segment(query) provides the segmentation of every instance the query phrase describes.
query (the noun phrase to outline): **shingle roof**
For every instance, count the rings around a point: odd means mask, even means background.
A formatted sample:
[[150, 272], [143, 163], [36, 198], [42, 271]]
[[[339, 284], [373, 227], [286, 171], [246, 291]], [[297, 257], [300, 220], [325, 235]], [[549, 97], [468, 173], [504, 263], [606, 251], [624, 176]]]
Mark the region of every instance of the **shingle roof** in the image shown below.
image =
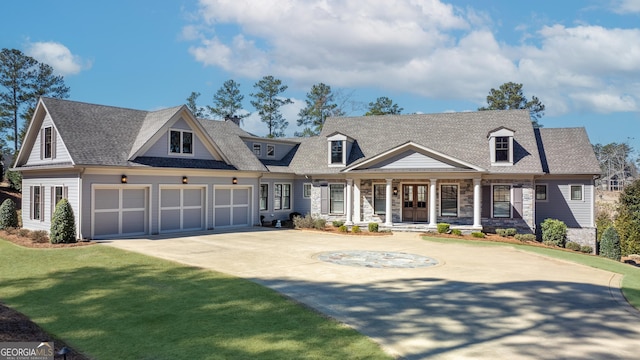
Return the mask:
[[[301, 174], [324, 173], [338, 173], [343, 169], [327, 166], [327, 135], [338, 132], [356, 140], [362, 156], [347, 165], [357, 164], [386, 151], [393, 149], [409, 141], [487, 170], [493, 173], [542, 173], [542, 167], [528, 110], [503, 110], [501, 111], [489, 111], [431, 114], [395, 115], [356, 117], [328, 118], [319, 137], [313, 138], [301, 144], [300, 148], [291, 164], [292, 170]], [[515, 161], [513, 166], [491, 166], [490, 157], [489, 141], [486, 136], [491, 130], [506, 126], [514, 131], [514, 155]]]
[[550, 174], [600, 174], [601, 170], [585, 129], [583, 128], [542, 128], [537, 130], [539, 133], [539, 143], [540, 153], [543, 154], [543, 165]]

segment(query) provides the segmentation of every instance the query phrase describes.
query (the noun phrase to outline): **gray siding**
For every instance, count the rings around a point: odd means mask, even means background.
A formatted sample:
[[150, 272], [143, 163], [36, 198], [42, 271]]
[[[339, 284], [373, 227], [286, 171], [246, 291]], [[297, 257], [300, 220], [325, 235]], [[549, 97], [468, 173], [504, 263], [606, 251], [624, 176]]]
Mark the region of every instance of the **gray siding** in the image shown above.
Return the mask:
[[[264, 221], [281, 220], [289, 220], [289, 214], [296, 211], [296, 203], [298, 199], [296, 195], [296, 188], [294, 179], [291, 178], [287, 179], [276, 179], [262, 178], [259, 184], [268, 184], [268, 196], [267, 200], [268, 208], [266, 211], [260, 211], [260, 215], [264, 215]], [[274, 210], [274, 184], [291, 184], [290, 201], [291, 201], [289, 209]], [[300, 198], [302, 194], [302, 190], [300, 188]], [[259, 193], [259, 188], [255, 191]]]
[[186, 157], [198, 159], [217, 160], [221, 160], [214, 157], [205, 146], [203, 142], [199, 137], [196, 132], [192, 130], [186, 122], [182, 119], [179, 119], [170, 129], [189, 130], [193, 131], [193, 156], [189, 155], [175, 155], [169, 154], [169, 131], [165, 132], [160, 139], [147, 150], [142, 156], [157, 157]]
[[311, 179], [296, 179], [294, 182], [294, 187], [293, 191], [294, 197], [294, 211], [299, 213], [304, 216], [308, 213], [311, 213], [311, 197], [304, 198], [303, 190], [305, 182], [312, 185]]
[[[50, 175], [38, 175], [25, 173], [23, 177], [22, 190], [22, 223], [24, 228], [32, 230], [41, 230], [50, 231], [52, 214], [55, 207], [54, 201], [52, 195], [52, 187], [61, 186], [67, 188], [67, 198], [74, 212], [76, 224], [79, 227], [79, 218], [78, 175], [71, 173], [66, 175], [58, 174], [54, 177]], [[44, 203], [42, 220], [32, 220], [31, 215], [32, 211], [31, 200], [32, 195], [31, 190], [32, 186], [39, 186], [43, 187], [43, 199]]]
[[[286, 155], [294, 148], [296, 144], [291, 144], [273, 143], [265, 139], [265, 141], [245, 140], [244, 141], [247, 146], [253, 154], [253, 144], [260, 144], [261, 148], [261, 152], [260, 155], [256, 155], [259, 159], [266, 160], [280, 160]], [[275, 146], [275, 153], [273, 157], [267, 155], [267, 144]]]
[[445, 168], [450, 169], [455, 167], [444, 162], [425, 155], [414, 151], [409, 150], [380, 162], [370, 167], [370, 168], [389, 169], [418, 169], [416, 168], [425, 169], [436, 168], [441, 169]]
[[[32, 165], [63, 163], [71, 162], [71, 158], [60, 136], [54, 126], [50, 115], [46, 114], [41, 127], [37, 135], [26, 164], [27, 166]], [[55, 135], [55, 158], [51, 159], [41, 159], [42, 130], [47, 127], [53, 127]]]
[[[592, 221], [593, 209], [593, 199], [594, 191], [593, 180], [589, 179], [575, 180], [550, 180], [538, 179], [535, 184], [547, 184], [547, 201], [536, 201], [536, 224], [538, 225], [546, 219], [551, 218], [561, 220], [570, 228], [589, 227], [593, 227]], [[582, 200], [571, 200], [570, 189], [570, 185], [582, 185], [584, 190], [584, 195]]]

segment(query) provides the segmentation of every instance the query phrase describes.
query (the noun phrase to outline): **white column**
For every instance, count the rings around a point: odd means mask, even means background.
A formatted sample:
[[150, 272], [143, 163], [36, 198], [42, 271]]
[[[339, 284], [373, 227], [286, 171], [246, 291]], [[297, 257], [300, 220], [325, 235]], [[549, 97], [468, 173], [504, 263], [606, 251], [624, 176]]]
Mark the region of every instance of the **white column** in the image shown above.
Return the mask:
[[392, 215], [392, 195], [393, 197], [392, 188], [392, 179], [386, 179], [386, 194], [385, 221], [385, 225], [390, 226], [394, 225], [393, 224]]
[[482, 200], [481, 183], [481, 179], [476, 178], [473, 179], [474, 191], [473, 214], [474, 214], [473, 219], [473, 227], [481, 229], [482, 228], [481, 217], [481, 204]]
[[437, 179], [430, 179], [430, 183], [429, 206], [429, 220], [430, 218], [429, 226], [431, 226], [435, 227], [437, 225], [436, 202], [437, 196], [436, 191], [437, 183]]
[[351, 179], [347, 179], [346, 194], [346, 220], [345, 224], [348, 225], [353, 225], [352, 218], [352, 188], [353, 180]]
[[361, 181], [360, 179], [355, 179], [354, 181], [353, 194], [353, 218], [355, 222], [359, 222], [362, 221], [360, 207], [361, 209], [361, 195], [360, 191]]

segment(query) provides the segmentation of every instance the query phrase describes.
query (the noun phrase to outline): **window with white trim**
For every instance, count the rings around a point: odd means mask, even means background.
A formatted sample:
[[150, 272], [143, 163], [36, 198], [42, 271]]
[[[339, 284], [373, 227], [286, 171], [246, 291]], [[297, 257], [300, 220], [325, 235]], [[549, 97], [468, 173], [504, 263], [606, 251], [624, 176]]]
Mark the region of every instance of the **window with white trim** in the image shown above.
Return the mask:
[[339, 140], [335, 141], [331, 141], [331, 164], [343, 164], [343, 141]]
[[256, 156], [260, 157], [261, 155], [261, 144], [257, 143], [258, 144], [254, 143], [253, 146], [253, 152]]
[[582, 201], [583, 199], [583, 185], [571, 185], [570, 188], [570, 192], [571, 200], [576, 201]]
[[47, 128], [44, 128], [43, 136], [44, 134], [43, 144], [44, 148], [43, 149], [43, 158], [48, 159], [49, 159], [53, 158], [54, 148], [53, 150], [54, 142], [54, 132], [52, 127], [46, 127]]
[[40, 186], [31, 186], [31, 219], [43, 221], [44, 219], [44, 187]]
[[535, 197], [536, 201], [546, 201], [548, 200], [547, 189], [547, 185], [545, 184], [536, 184], [535, 187]]
[[511, 185], [493, 185], [493, 218], [511, 218]]
[[259, 206], [261, 211], [268, 210], [268, 184], [260, 184], [260, 202]]
[[374, 214], [386, 214], [386, 184], [374, 184], [374, 189], [373, 193], [374, 193], [373, 199], [374, 207]]
[[269, 157], [275, 157], [275, 145], [269, 144], [267, 144], [266, 149], [266, 156]]
[[274, 210], [282, 210], [291, 208], [291, 198], [290, 194], [291, 186], [290, 184], [274, 184]]
[[344, 184], [330, 184], [329, 187], [329, 209], [331, 214], [344, 214]]
[[441, 216], [445, 216], [458, 217], [458, 185], [452, 184], [442, 184], [440, 188], [440, 198], [441, 202], [440, 206], [441, 212]]
[[193, 154], [193, 133], [189, 131], [179, 130], [170, 130], [169, 148], [171, 154]]
[[310, 183], [304, 183], [303, 186], [303, 198], [310, 198], [311, 196], [312, 184]]
[[509, 162], [509, 137], [502, 136], [495, 138], [495, 162]]

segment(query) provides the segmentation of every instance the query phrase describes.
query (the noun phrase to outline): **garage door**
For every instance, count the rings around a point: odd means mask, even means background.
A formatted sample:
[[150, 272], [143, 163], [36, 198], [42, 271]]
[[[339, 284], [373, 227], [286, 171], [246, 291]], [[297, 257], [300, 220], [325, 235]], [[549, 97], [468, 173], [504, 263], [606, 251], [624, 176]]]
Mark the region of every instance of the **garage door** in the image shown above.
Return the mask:
[[198, 230], [202, 230], [206, 228], [205, 219], [205, 188], [201, 187], [160, 187], [160, 217], [159, 222], [160, 232], [168, 232]]
[[215, 187], [214, 194], [214, 227], [249, 226], [251, 221], [250, 216], [250, 197], [251, 189], [238, 187], [226, 188]]
[[92, 238], [97, 239], [102, 238], [141, 235], [147, 234], [149, 230], [148, 218], [149, 190], [147, 187], [128, 187], [112, 187], [106, 188], [94, 187], [92, 194]]

